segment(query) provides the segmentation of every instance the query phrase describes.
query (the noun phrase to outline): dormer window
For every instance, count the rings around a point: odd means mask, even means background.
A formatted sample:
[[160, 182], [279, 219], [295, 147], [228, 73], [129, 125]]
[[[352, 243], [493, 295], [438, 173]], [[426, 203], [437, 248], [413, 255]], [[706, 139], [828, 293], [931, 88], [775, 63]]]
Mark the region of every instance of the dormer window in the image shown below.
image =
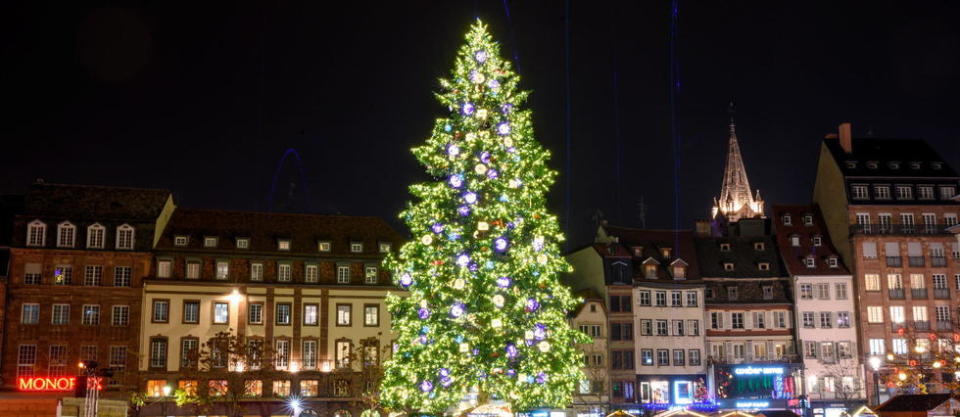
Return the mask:
[[729, 243], [721, 243], [720, 246], [720, 251], [723, 252], [730, 252], [731, 250], [731, 244]]
[[857, 161], [853, 160], [849, 160], [845, 161], [846, 168], [850, 169], [854, 169], [857, 168]]
[[677, 265], [673, 266], [673, 275], [674, 279], [685, 279], [686, 277], [685, 273], [686, 271], [686, 266], [682, 265]]
[[867, 185], [859, 184], [855, 184], [851, 186], [852, 199], [857, 200], [865, 200], [869, 198], [868, 187]]
[[382, 253], [388, 253], [392, 250], [391, 249], [392, 246], [390, 242], [380, 242], [379, 245], [379, 252]]
[[939, 186], [940, 194], [940, 198], [943, 200], [949, 200], [953, 198], [956, 194], [956, 186]]
[[734, 269], [734, 263], [730, 262], [726, 262], [722, 264], [725, 271], [733, 271]]
[[45, 246], [46, 224], [39, 220], [35, 220], [29, 224], [27, 229], [27, 238], [26, 242], [27, 246]]
[[874, 188], [874, 195], [875, 199], [880, 200], [888, 200], [891, 198], [890, 189], [890, 185], [875, 185]]
[[818, 246], [822, 246], [822, 237], [818, 235], [814, 235], [812, 239], [813, 246], [820, 247]]
[[838, 258], [834, 256], [832, 256], [828, 258], [828, 266], [831, 268], [838, 268], [839, 266]]
[[912, 200], [913, 198], [912, 191], [912, 187], [908, 185], [896, 185], [897, 199], [900, 200]]
[[934, 186], [924, 185], [922, 186], [918, 186], [918, 198], [922, 200], [932, 200], [935, 198], [934, 191]]
[[808, 214], [803, 216], [803, 222], [805, 226], [812, 226], [813, 224], [813, 216]]
[[791, 226], [792, 224], [792, 218], [790, 214], [784, 214], [782, 217], [782, 224], [786, 226]]
[[356, 242], [351, 242], [350, 247], [350, 251], [353, 253], [362, 253], [363, 251], [363, 244], [362, 242], [358, 242], [354, 241]]
[[757, 251], [764, 251], [765, 249], [765, 243], [763, 242], [754, 242], [754, 249]]
[[666, 259], [670, 259], [671, 255], [672, 248], [661, 248], [661, 254], [662, 258]]
[[235, 244], [237, 249], [249, 249], [250, 245], [250, 239], [248, 238], [237, 238]]
[[288, 239], [279, 239], [278, 242], [278, 250], [285, 251], [289, 251], [291, 248], [291, 241]]
[[900, 169], [900, 162], [898, 161], [892, 161], [888, 162], [888, 167], [891, 169], [896, 170]]
[[758, 263], [758, 270], [763, 271], [769, 271], [770, 269], [770, 264], [767, 262], [762, 262]]
[[645, 277], [649, 279], [656, 279], [657, 277], [657, 266], [654, 264], [645, 264], [644, 267]]
[[327, 253], [331, 252], [332, 247], [332, 243], [329, 241], [319, 241], [318, 244], [318, 251]]
[[930, 167], [935, 170], [940, 170], [942, 167], [942, 162], [936, 161], [932, 162], [930, 162]]
[[643, 247], [641, 246], [632, 246], [633, 256], [638, 257], [642, 256], [643, 251]]
[[174, 245], [178, 247], [183, 247], [187, 246], [189, 241], [189, 237], [185, 235], [176, 235], [174, 238]]
[[116, 248], [119, 249], [132, 250], [134, 247], [134, 228], [128, 224], [124, 224], [117, 227], [116, 238]]
[[57, 246], [67, 248], [74, 247], [75, 243], [76, 232], [76, 228], [73, 224], [68, 221], [64, 221], [58, 225], [57, 236]]
[[218, 245], [218, 238], [214, 236], [206, 236], [208, 237], [204, 237], [204, 247], [207, 248], [216, 248]]
[[105, 228], [97, 222], [87, 227], [87, 248], [94, 249], [101, 249], [104, 247], [105, 237]]
[[921, 167], [921, 162], [917, 161], [914, 161], [910, 163], [911, 169], [915, 170], [919, 170]]
[[795, 234], [790, 236], [790, 240], [791, 246], [795, 247], [799, 247], [800, 245], [800, 236]]
[[804, 258], [804, 263], [807, 268], [815, 268], [816, 266], [816, 261], [814, 257], [812, 256], [808, 256]]
[[867, 161], [866, 165], [868, 169], [874, 170], [878, 168], [878, 162], [876, 161]]

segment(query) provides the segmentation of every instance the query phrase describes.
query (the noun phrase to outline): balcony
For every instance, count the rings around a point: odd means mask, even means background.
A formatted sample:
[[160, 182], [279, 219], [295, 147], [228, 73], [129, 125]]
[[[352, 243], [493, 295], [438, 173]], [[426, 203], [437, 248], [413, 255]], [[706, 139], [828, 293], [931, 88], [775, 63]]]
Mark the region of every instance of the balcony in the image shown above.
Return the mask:
[[899, 331], [901, 329], [905, 329], [905, 323], [899, 323], [893, 322], [895, 323], [891, 323], [891, 330], [895, 332]]
[[911, 295], [912, 299], [927, 299], [928, 297], [928, 292], [926, 288], [915, 288], [911, 289]]
[[850, 234], [870, 234], [893, 235], [950, 235], [946, 230], [949, 225], [945, 224], [925, 224], [920, 226], [916, 225], [888, 224], [856, 224], [850, 226]]
[[930, 330], [930, 325], [929, 321], [913, 321], [913, 328], [918, 331], [926, 331]]
[[950, 290], [946, 288], [937, 288], [935, 289], [934, 290], [934, 298], [937, 299], [950, 299]]
[[942, 256], [932, 256], [931, 259], [931, 265], [934, 267], [945, 267], [947, 264], [946, 257]]
[[901, 267], [902, 265], [902, 257], [898, 256], [887, 256], [886, 259], [886, 265], [889, 267]]
[[938, 320], [936, 323], [937, 330], [940, 331], [949, 331], [953, 330], [953, 325], [951, 321], [946, 321]]
[[924, 265], [924, 257], [922, 256], [909, 256], [908, 259], [908, 265], [911, 267], [923, 267]]
[[888, 294], [890, 299], [905, 299], [905, 293], [903, 289], [899, 289], [890, 289], [888, 290]]

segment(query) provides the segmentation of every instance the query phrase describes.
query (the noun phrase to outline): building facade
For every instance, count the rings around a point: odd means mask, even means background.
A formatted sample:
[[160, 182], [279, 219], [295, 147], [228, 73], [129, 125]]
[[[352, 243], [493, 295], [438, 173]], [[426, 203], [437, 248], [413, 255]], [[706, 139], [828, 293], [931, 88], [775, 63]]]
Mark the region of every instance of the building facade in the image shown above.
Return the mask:
[[391, 343], [389, 316], [384, 303], [387, 291], [393, 288], [387, 273], [379, 268], [383, 257], [398, 247], [402, 238], [380, 218], [177, 209], [157, 244], [154, 271], [145, 281], [141, 327], [141, 385], [150, 396], [161, 396], [164, 386], [216, 396], [243, 395], [245, 409], [286, 406], [278, 401], [296, 395], [304, 405], [321, 413], [340, 416], [360, 415], [361, 393], [377, 389], [381, 362]]
[[104, 396], [126, 397], [128, 392], [136, 389], [136, 371], [138, 361], [142, 278], [151, 274], [153, 245], [156, 231], [162, 230], [167, 219], [174, 209], [172, 195], [164, 190], [47, 184], [39, 183], [32, 185], [13, 223], [6, 315], [3, 323], [7, 332], [3, 344], [2, 377], [4, 390], [59, 390], [72, 392], [72, 385], [37, 387], [32, 378], [70, 378], [77, 374], [77, 363], [84, 360], [96, 360], [102, 368], [110, 367], [114, 372], [105, 387]]
[[609, 358], [609, 352], [607, 346], [608, 327], [607, 314], [603, 300], [590, 290], [582, 291], [579, 295], [584, 298], [584, 303], [572, 314], [571, 325], [591, 338], [592, 342], [579, 345], [584, 355], [584, 366], [583, 371], [586, 378], [580, 383], [572, 405], [576, 417], [602, 417], [607, 415], [609, 411], [609, 401], [610, 383], [607, 365]]
[[[953, 337], [957, 327], [956, 306], [960, 288], [960, 260], [956, 241], [946, 229], [957, 223], [960, 205], [954, 198], [957, 192], [958, 174], [923, 140], [852, 138], [850, 123], [843, 123], [838, 134], [829, 135], [822, 143], [813, 200], [820, 206], [830, 235], [845, 264], [852, 267], [855, 276], [854, 285], [858, 302], [859, 341], [867, 355], [881, 359], [880, 374], [875, 380], [872, 369], [867, 368], [868, 394], [880, 393], [881, 400], [887, 397], [886, 382], [897, 367], [915, 359], [925, 363], [936, 355], [954, 352]], [[943, 382], [954, 378], [929, 367], [924, 370], [928, 392], [944, 391]], [[879, 381], [884, 387], [877, 389], [873, 380]]]
[[857, 327], [855, 299], [852, 277], [831, 242], [817, 206], [773, 206], [773, 219], [777, 231], [778, 245], [785, 266], [793, 281], [793, 292], [796, 296], [793, 314], [797, 331], [798, 351], [802, 356], [804, 373], [802, 393], [808, 398], [813, 417], [836, 417], [862, 406], [866, 400], [862, 358], [857, 340]]

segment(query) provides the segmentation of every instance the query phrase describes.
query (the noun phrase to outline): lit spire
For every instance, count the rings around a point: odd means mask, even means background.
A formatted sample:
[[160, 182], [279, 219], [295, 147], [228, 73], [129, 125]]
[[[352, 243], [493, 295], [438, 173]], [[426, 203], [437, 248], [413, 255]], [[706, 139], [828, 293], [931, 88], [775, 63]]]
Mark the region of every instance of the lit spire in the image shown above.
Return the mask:
[[735, 129], [734, 114], [734, 104], [731, 100], [729, 109], [730, 119], [729, 128], [728, 151], [720, 196], [715, 200], [713, 209], [711, 213], [713, 217], [723, 215], [730, 222], [734, 222], [742, 218], [763, 217], [764, 205], [758, 191], [755, 198], [752, 192], [743, 162]]

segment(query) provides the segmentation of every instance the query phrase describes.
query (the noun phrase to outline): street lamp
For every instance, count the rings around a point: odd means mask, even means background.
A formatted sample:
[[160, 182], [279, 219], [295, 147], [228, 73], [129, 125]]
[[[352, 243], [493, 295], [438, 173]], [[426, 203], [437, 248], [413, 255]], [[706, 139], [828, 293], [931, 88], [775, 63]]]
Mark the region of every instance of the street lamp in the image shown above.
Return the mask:
[[873, 405], [876, 406], [879, 402], [880, 390], [879, 383], [880, 385], [879, 371], [882, 361], [880, 357], [876, 356], [873, 356], [868, 359], [869, 364], [873, 371], [873, 375], [874, 395], [874, 401]]

